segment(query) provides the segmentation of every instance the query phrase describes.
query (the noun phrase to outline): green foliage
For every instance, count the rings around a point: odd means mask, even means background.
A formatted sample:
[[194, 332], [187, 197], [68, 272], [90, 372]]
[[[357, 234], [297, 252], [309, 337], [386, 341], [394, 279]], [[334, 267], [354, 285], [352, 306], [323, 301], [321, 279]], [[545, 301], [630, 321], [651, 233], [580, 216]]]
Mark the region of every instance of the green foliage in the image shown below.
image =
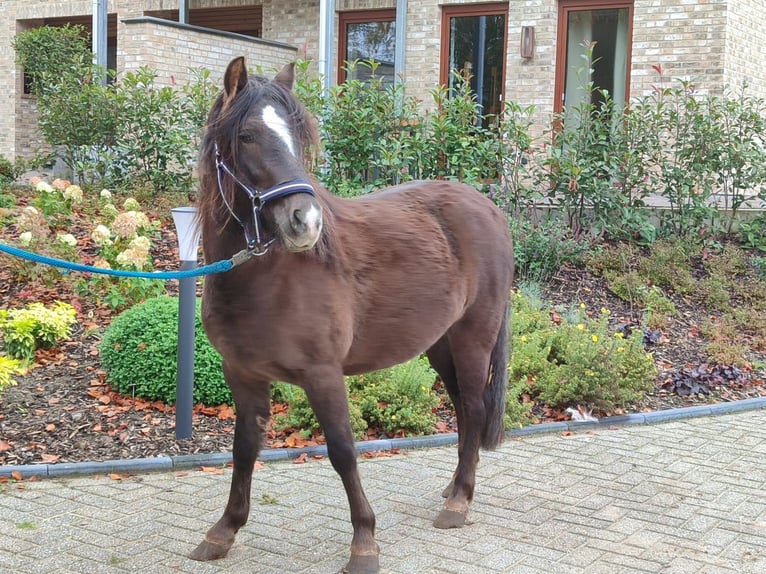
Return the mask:
[[147, 185], [157, 193], [165, 191], [189, 190], [192, 186], [192, 166], [198, 151], [198, 137], [204, 122], [203, 107], [209, 109], [213, 97], [209, 75], [201, 72], [196, 75], [195, 82], [179, 90], [172, 87], [159, 87], [155, 85], [156, 73], [146, 66], [134, 72], [128, 72], [115, 85], [112, 93], [113, 105], [119, 114], [115, 132], [114, 143], [109, 151], [114, 157], [109, 175], [110, 182], [114, 185]]
[[752, 256], [752, 263], [753, 267], [757, 275], [762, 279], [766, 280], [766, 257], [760, 256]]
[[22, 67], [25, 74], [31, 79], [31, 92], [38, 95], [44, 92], [63, 75], [67, 74], [85, 76], [91, 71], [92, 59], [88, 37], [83, 26], [64, 25], [59, 27], [43, 26], [22, 31], [13, 38], [12, 46], [16, 53], [16, 63]]
[[[19, 176], [23, 174], [26, 168], [25, 162], [22, 161], [12, 162], [0, 154], [0, 193], [8, 185], [16, 180]], [[0, 207], [11, 207], [11, 205], [4, 205], [0, 203]]]
[[[19, 62], [32, 72], [33, 84], [39, 111], [39, 126], [48, 143], [61, 149], [62, 160], [81, 180], [111, 185], [149, 186], [154, 193], [170, 190], [190, 191], [192, 185], [192, 165], [196, 157], [200, 132], [217, 89], [205, 70], [192, 70], [193, 81], [180, 88], [154, 86], [155, 72], [145, 67], [104, 85], [99, 80], [104, 72], [93, 64], [90, 49], [81, 28], [44, 26], [18, 34], [15, 45]], [[49, 51], [55, 58], [48, 58]]]
[[7, 387], [16, 385], [17, 381], [12, 377], [23, 372], [21, 364], [18, 360], [10, 358], [4, 355], [0, 355], [0, 395]]
[[432, 90], [434, 110], [421, 112], [419, 102], [405, 94], [403, 83], [390, 84], [376, 74], [377, 61], [363, 61], [348, 64], [350, 70], [357, 66], [370, 67], [370, 78], [365, 81], [353, 79], [333, 88], [327, 98], [323, 96], [321, 83], [306, 73], [307, 66], [299, 64], [296, 92], [306, 104], [320, 119], [326, 161], [317, 174], [326, 186], [338, 195], [358, 195], [376, 188], [416, 179], [459, 179], [479, 187], [489, 180], [498, 181], [502, 160], [500, 141], [497, 132], [481, 126], [489, 120], [479, 114], [475, 96], [462, 78], [452, 92], [440, 85]]
[[514, 253], [516, 276], [518, 281], [545, 282], [565, 264], [574, 264], [579, 263], [587, 247], [585, 243], [572, 237], [571, 232], [567, 226], [554, 219], [548, 219], [537, 223], [519, 216], [510, 219], [510, 228], [514, 244]]
[[[567, 109], [555, 119], [554, 143], [547, 154], [538, 157], [539, 169], [534, 173], [537, 183], [551, 202], [563, 210], [576, 238], [585, 234], [596, 237], [606, 234], [616, 237], [642, 236], [648, 240], [655, 234], [648, 221], [648, 214], [641, 209], [648, 191], [636, 184], [636, 169], [640, 167], [633, 159], [630, 143], [636, 138], [629, 120], [623, 121], [623, 104], [612, 100], [608, 92], [599, 89], [591, 81], [580, 87], [584, 94], [582, 103]], [[593, 76], [593, 50], [595, 43], [587, 44], [582, 63], [585, 78]]]
[[440, 403], [438, 397], [432, 388], [437, 376], [425, 358], [421, 357], [380, 371], [349, 377], [347, 382], [352, 403], [357, 404], [364, 419], [372, 426], [379, 426], [385, 433], [396, 434], [431, 434], [437, 419], [432, 410]]
[[676, 239], [658, 240], [651, 248], [647, 257], [642, 258], [639, 262], [639, 271], [651, 284], [667, 288], [681, 295], [691, 292], [695, 285], [695, 280], [691, 273], [690, 264], [692, 256], [696, 253], [697, 249], [687, 241]]
[[739, 221], [737, 229], [740, 243], [745, 247], [751, 249], [756, 249], [762, 251], [766, 251], [766, 216], [762, 213], [756, 217], [749, 221]]
[[[101, 362], [107, 373], [107, 380], [118, 392], [150, 400], [160, 400], [169, 404], [175, 402], [178, 335], [178, 300], [174, 297], [156, 297], [129, 309], [114, 319], [105, 332], [100, 345]], [[223, 377], [221, 358], [208, 341], [201, 324], [200, 305], [198, 300], [195, 324], [194, 388], [194, 401], [208, 405], [231, 404], [232, 399], [230, 391]]]
[[[280, 413], [274, 416], [274, 424], [276, 429], [281, 430], [293, 429], [300, 430], [302, 434], [308, 438], [317, 432], [321, 432], [321, 427], [310, 405], [305, 393], [302, 389], [283, 383], [279, 383], [274, 387], [280, 389], [277, 393], [281, 400], [289, 405], [287, 413]], [[349, 405], [349, 411], [352, 429], [355, 438], [360, 439], [369, 426], [364, 419], [358, 405], [350, 400]]]
[[[347, 377], [346, 382], [349, 395], [349, 409], [353, 432], [358, 439], [368, 427], [376, 427], [388, 434], [431, 434], [437, 420], [433, 410], [440, 402], [432, 387], [436, 376], [425, 358], [416, 358], [408, 362], [375, 372]], [[320, 426], [302, 389], [279, 383], [274, 386], [273, 397], [290, 405], [286, 414], [278, 414], [275, 418], [276, 428], [283, 429], [289, 428], [300, 429], [308, 435], [319, 430]]]
[[7, 353], [11, 358], [29, 360], [33, 359], [35, 350], [39, 348], [51, 348], [70, 335], [72, 325], [76, 322], [76, 311], [70, 304], [56, 300], [51, 307], [47, 307], [42, 303], [32, 303], [23, 309], [0, 310], [0, 332], [2, 332], [4, 346]]
[[510, 372], [511, 389], [520, 384], [525, 385], [532, 396], [552, 406], [584, 406], [605, 412], [636, 400], [652, 389], [656, 370], [652, 356], [643, 350], [643, 333], [637, 330], [626, 339], [620, 333], [610, 334], [608, 324], [608, 311], [603, 310], [597, 319], [588, 319], [583, 310], [568, 313], [560, 325], [555, 325], [540, 305], [529, 301], [518, 292], [513, 296], [513, 351]]

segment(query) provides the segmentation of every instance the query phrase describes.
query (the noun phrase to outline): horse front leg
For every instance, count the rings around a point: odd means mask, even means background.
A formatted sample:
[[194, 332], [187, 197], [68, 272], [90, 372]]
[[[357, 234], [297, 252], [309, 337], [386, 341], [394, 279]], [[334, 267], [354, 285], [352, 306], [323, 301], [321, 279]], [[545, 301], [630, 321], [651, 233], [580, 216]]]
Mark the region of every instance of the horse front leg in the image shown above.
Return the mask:
[[307, 383], [305, 389], [311, 405], [325, 433], [329, 458], [333, 467], [341, 479], [348, 499], [353, 530], [350, 558], [342, 572], [350, 574], [377, 574], [379, 570], [379, 547], [375, 540], [375, 516], [363, 490], [357, 466], [357, 457], [348, 409], [348, 399], [342, 373], [338, 371], [320, 376]]
[[238, 530], [247, 522], [250, 508], [251, 484], [254, 465], [257, 457], [263, 446], [265, 431], [270, 415], [270, 394], [271, 384], [267, 381], [249, 381], [245, 383], [229, 376], [224, 366], [224, 373], [232, 391], [236, 408], [236, 418], [233, 448], [233, 471], [228, 502], [222, 516], [207, 532], [204, 539], [190, 555], [191, 559], [202, 561], [224, 558], [233, 544]]

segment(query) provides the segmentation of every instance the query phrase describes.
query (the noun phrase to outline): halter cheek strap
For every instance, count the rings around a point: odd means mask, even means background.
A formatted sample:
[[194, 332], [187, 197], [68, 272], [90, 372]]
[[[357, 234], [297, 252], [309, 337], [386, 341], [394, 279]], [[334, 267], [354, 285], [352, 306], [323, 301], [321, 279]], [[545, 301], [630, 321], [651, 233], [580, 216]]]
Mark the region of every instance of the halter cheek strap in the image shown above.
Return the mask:
[[[247, 249], [257, 256], [265, 254], [277, 237], [265, 239], [262, 217], [262, 209], [267, 203], [286, 196], [298, 193], [306, 193], [314, 197], [315, 193], [313, 187], [307, 179], [295, 179], [281, 183], [261, 191], [241, 181], [225, 163], [222, 158], [217, 143], [214, 145], [218, 187], [223, 201], [231, 215], [243, 230], [247, 245]], [[223, 174], [228, 175], [237, 185], [247, 193], [252, 205], [252, 233], [249, 227], [235, 212], [223, 190]]]

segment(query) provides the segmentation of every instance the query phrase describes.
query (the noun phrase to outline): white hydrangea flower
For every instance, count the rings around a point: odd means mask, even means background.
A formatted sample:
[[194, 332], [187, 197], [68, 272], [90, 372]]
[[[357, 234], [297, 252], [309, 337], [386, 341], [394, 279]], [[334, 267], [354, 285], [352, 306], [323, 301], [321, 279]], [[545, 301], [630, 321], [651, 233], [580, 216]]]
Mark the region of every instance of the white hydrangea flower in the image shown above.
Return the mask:
[[151, 243], [148, 237], [141, 236], [137, 236], [133, 238], [129, 244], [128, 248], [131, 248], [146, 251], [147, 255], [151, 247]]
[[24, 246], [28, 247], [32, 242], [33, 238], [33, 236], [32, 232], [28, 231], [24, 232], [19, 235], [19, 243]]
[[97, 258], [94, 262], [94, 266], [98, 268], [109, 269], [111, 269], [111, 266], [107, 260], [102, 258]]
[[116, 235], [122, 238], [132, 238], [136, 233], [138, 229], [138, 225], [134, 216], [135, 212], [129, 211], [128, 212], [124, 212], [117, 215], [111, 225], [112, 229]]
[[56, 238], [59, 243], [73, 247], [77, 246], [77, 240], [72, 234], [68, 233], [63, 234], [59, 233]]
[[39, 181], [36, 185], [36, 191], [43, 193], [51, 193], [55, 192], [54, 188], [48, 183], [44, 181]]
[[124, 201], [123, 208], [127, 211], [138, 211], [141, 209], [139, 204], [135, 198], [129, 197]]
[[103, 224], [98, 224], [91, 233], [91, 239], [99, 246], [111, 244], [111, 233], [109, 229]]
[[70, 200], [74, 203], [80, 203], [83, 198], [83, 192], [81, 188], [77, 185], [70, 185], [64, 189], [63, 194], [64, 199]]
[[22, 214], [25, 214], [29, 216], [34, 216], [38, 215], [38, 211], [35, 207], [30, 205], [31, 206], [27, 206], [22, 210]]
[[140, 229], [147, 229], [151, 227], [150, 221], [148, 217], [144, 212], [138, 211], [134, 211], [130, 213], [132, 213], [137, 226]]
[[102, 214], [107, 217], [116, 218], [119, 213], [118, 209], [111, 203], [106, 203], [101, 209]]
[[148, 253], [142, 249], [128, 248], [116, 256], [116, 262], [122, 267], [129, 269], [133, 268], [140, 271], [146, 266]]
[[100, 198], [103, 200], [111, 200], [112, 196], [111, 192], [107, 189], [102, 189], [100, 192]]

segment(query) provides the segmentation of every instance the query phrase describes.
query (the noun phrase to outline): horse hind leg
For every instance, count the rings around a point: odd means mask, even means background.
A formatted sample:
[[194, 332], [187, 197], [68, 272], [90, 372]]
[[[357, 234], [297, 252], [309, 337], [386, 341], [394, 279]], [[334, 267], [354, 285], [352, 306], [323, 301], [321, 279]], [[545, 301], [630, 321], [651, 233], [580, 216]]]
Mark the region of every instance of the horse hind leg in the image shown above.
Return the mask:
[[[430, 348], [425, 352], [432, 367], [437, 373], [443, 382], [455, 410], [458, 433], [458, 457], [462, 451], [464, 433], [460, 432], [462, 428], [462, 405], [460, 399], [460, 391], [457, 382], [454, 364], [446, 335], [440, 339]], [[454, 486], [455, 472], [442, 493], [442, 498], [448, 498], [450, 495]]]
[[505, 404], [507, 349], [506, 320], [502, 320], [499, 335], [491, 348], [483, 348], [476, 343], [482, 338], [476, 336], [476, 331], [463, 324], [461, 329], [452, 329], [448, 338], [456, 380], [460, 416], [458, 429], [459, 435], [458, 463], [444, 507], [434, 522], [436, 528], [458, 528], [465, 525], [468, 511], [474, 495], [476, 470], [479, 459], [479, 448], [495, 448], [502, 439]]
[[238, 530], [247, 522], [249, 514], [251, 486], [254, 463], [263, 445], [265, 428], [270, 416], [270, 383], [266, 381], [250, 382], [246, 385], [237, 383], [227, 376], [234, 398], [237, 415], [233, 448], [233, 471], [229, 497], [223, 515], [207, 532], [205, 538], [190, 554], [191, 559], [202, 561], [214, 560], [225, 557], [233, 544]]

